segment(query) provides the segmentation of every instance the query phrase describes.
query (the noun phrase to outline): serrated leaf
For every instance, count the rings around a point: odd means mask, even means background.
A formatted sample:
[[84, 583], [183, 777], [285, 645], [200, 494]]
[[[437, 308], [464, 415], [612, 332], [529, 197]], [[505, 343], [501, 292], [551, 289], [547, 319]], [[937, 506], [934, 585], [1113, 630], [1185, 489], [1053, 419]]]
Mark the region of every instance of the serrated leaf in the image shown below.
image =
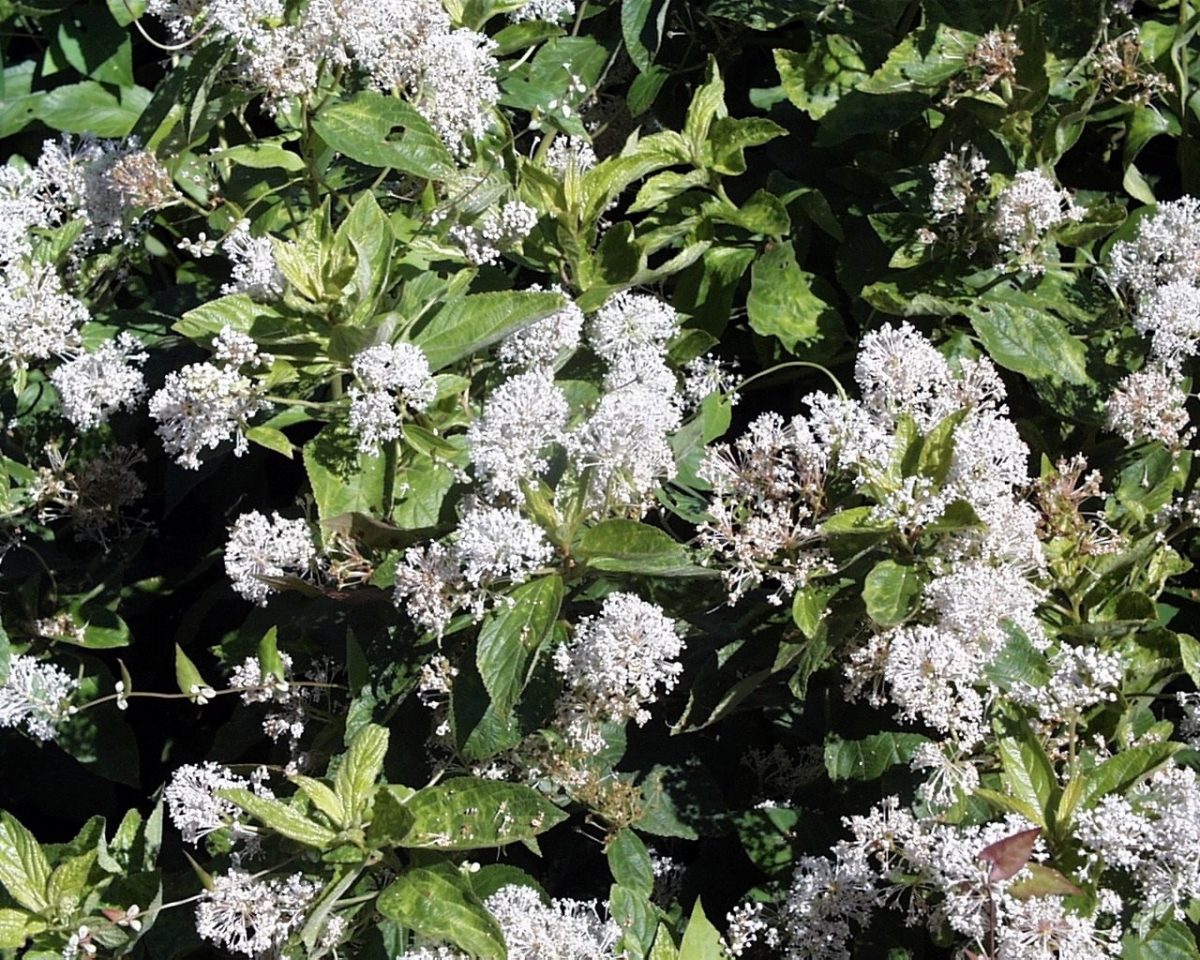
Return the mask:
[[653, 893], [654, 883], [653, 866], [646, 846], [633, 830], [627, 827], [617, 832], [608, 845], [606, 853], [611, 873], [617, 884], [648, 897]]
[[337, 772], [335, 782], [335, 792], [345, 811], [348, 826], [357, 824], [375, 793], [375, 783], [381, 772], [389, 741], [388, 729], [368, 723], [357, 732]]
[[1032, 736], [1022, 741], [1011, 738], [1001, 738], [998, 745], [1006, 784], [1014, 795], [1038, 813], [1032, 822], [1043, 828], [1048, 825], [1045, 811], [1056, 782], [1053, 771], [1043, 749]]
[[882, 626], [892, 626], [902, 622], [913, 612], [923, 589], [923, 578], [919, 569], [915, 565], [900, 563], [889, 559], [878, 562], [866, 576], [862, 594], [868, 614], [874, 622]]
[[[362, 91], [345, 100], [330, 103], [318, 112], [312, 122], [313, 128], [331, 148], [360, 163], [370, 166], [396, 169], [420, 178], [445, 180], [457, 171], [453, 158], [441, 140], [418, 111], [404, 100], [371, 91]], [[398, 138], [393, 138], [393, 130], [401, 127], [405, 132]]]
[[548, 292], [526, 292], [504, 291], [468, 295], [449, 302], [414, 336], [414, 342], [426, 353], [431, 369], [435, 372], [462, 358], [485, 349], [518, 329], [551, 315], [563, 307], [564, 300], [561, 294]]
[[246, 438], [256, 444], [290, 459], [294, 457], [295, 447], [283, 432], [277, 428], [260, 425], [248, 428], [245, 432]]
[[1178, 638], [1182, 663], [1185, 670], [1195, 686], [1200, 690], [1200, 641], [1188, 634], [1178, 634]]
[[245, 789], [225, 789], [219, 793], [274, 831], [301, 844], [319, 849], [331, 847], [337, 838], [335, 832], [314, 822], [298, 810], [279, 799], [261, 797]]
[[869, 736], [860, 740], [845, 740], [834, 738], [827, 741], [824, 748], [825, 767], [831, 779], [835, 781], [848, 779], [867, 780], [878, 779], [890, 766], [908, 762], [919, 745], [928, 741], [928, 737], [913, 733], [892, 733], [888, 732]]
[[506, 946], [500, 927], [473, 891], [465, 875], [451, 863], [438, 863], [407, 870], [379, 895], [375, 905], [380, 913], [429, 939], [449, 941], [477, 958], [507, 958]]
[[47, 924], [32, 913], [22, 910], [4, 907], [0, 909], [0, 949], [21, 949], [28, 939], [47, 928]]
[[0, 883], [20, 906], [36, 913], [44, 911], [48, 905], [46, 892], [50, 874], [50, 867], [46, 857], [33, 834], [14, 817], [5, 811], [0, 811]]
[[573, 551], [577, 558], [591, 568], [608, 572], [632, 573], [659, 576], [711, 576], [711, 572], [692, 563], [685, 548], [662, 530], [637, 521], [618, 518], [602, 522], [584, 530]]
[[90, 888], [88, 878], [99, 852], [94, 849], [86, 853], [69, 858], [59, 863], [51, 873], [47, 887], [47, 899], [60, 915], [71, 915]]
[[345, 808], [337, 795], [327, 784], [320, 780], [302, 775], [294, 775], [289, 778], [305, 794], [315, 807], [327, 816], [333, 823], [345, 828], [348, 824], [348, 819]]
[[679, 960], [726, 960], [726, 956], [719, 933], [705, 915], [702, 905], [698, 898], [695, 905], [679, 950]]
[[1007, 889], [1007, 894], [1019, 900], [1041, 897], [1056, 896], [1069, 896], [1082, 893], [1081, 889], [1059, 871], [1043, 863], [1031, 862], [1025, 865], [1032, 876], [1015, 881]]
[[1180, 744], [1166, 742], [1146, 744], [1125, 749], [1101, 763], [1088, 774], [1080, 802], [1081, 807], [1085, 809], [1092, 807], [1105, 795], [1115, 792], [1123, 792], [1126, 788], [1164, 763], [1180, 748]]
[[800, 343], [808, 346], [841, 330], [839, 314], [813, 290], [814, 276], [798, 267], [791, 242], [781, 242], [774, 245], [755, 261], [751, 269], [751, 286], [746, 305], [751, 328], [760, 335], [777, 338], [789, 352], [795, 352]]
[[502, 846], [513, 842], [530, 840], [566, 819], [566, 814], [529, 787], [507, 782], [463, 777], [450, 780], [416, 791], [403, 806], [410, 820], [400, 834], [380, 839], [395, 846], [451, 850], [467, 850]]
[[1050, 313], [1027, 306], [996, 302], [967, 305], [964, 310], [992, 359], [999, 365], [1034, 379], [1057, 379], [1073, 384], [1085, 384], [1089, 382], [1086, 366], [1086, 353], [1083, 343], [1071, 334], [1063, 322]]
[[555, 573], [529, 581], [515, 588], [486, 620], [481, 628], [476, 650], [476, 663], [495, 710], [502, 715], [508, 715], [517, 702], [528, 680], [530, 666], [538, 650], [550, 636], [562, 602], [563, 586], [561, 577]]

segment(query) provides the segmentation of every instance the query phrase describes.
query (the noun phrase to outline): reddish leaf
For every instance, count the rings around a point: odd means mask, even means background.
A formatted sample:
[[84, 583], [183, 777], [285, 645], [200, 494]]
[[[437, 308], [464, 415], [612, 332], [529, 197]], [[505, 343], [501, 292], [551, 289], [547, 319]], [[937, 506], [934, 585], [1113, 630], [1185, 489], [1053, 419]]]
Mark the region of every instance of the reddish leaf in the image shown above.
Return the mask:
[[1002, 881], [1013, 876], [1021, 870], [1028, 862], [1041, 829], [1036, 827], [1004, 838], [984, 848], [977, 856], [992, 865], [987, 878], [991, 882]]

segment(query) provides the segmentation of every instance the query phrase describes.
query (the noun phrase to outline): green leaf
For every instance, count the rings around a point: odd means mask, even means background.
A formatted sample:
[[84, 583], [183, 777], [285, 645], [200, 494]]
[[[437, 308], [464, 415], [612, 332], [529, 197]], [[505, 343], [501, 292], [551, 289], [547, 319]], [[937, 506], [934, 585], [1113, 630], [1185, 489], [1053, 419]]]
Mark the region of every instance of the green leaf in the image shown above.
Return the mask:
[[110, 92], [108, 88], [92, 80], [57, 87], [45, 94], [39, 103], [37, 117], [54, 130], [75, 133], [92, 133], [100, 137], [124, 137], [131, 131], [151, 96], [150, 91], [135, 86], [119, 88], [117, 93]]
[[254, 443], [267, 449], [280, 454], [289, 459], [293, 459], [295, 448], [291, 442], [283, 432], [276, 428], [263, 425], [251, 427], [245, 431], [246, 438]]
[[908, 762], [919, 745], [929, 740], [921, 734], [885, 732], [869, 736], [861, 740], [845, 740], [835, 737], [826, 741], [824, 749], [825, 768], [833, 781], [852, 779], [861, 780], [878, 779], [890, 766]]
[[705, 145], [704, 154], [705, 166], [721, 174], [738, 175], [745, 173], [747, 168], [744, 151], [749, 148], [761, 145], [786, 134], [786, 129], [766, 118], [741, 118], [719, 117], [712, 123], [708, 141]]
[[272, 626], [265, 632], [258, 645], [257, 652], [261, 679], [264, 684], [269, 680], [273, 680], [278, 683], [286, 682], [286, 669], [278, 650], [277, 641], [277, 627]]
[[679, 950], [679, 960], [726, 960], [726, 955], [722, 947], [722, 941], [719, 933], [705, 915], [701, 902], [697, 899]]
[[647, 960], [679, 960], [679, 951], [668, 927], [664, 923], [659, 923], [651, 951], [648, 955]]
[[1042, 747], [1032, 735], [1021, 740], [1006, 737], [999, 740], [999, 752], [1004, 774], [1004, 779], [1012, 794], [1038, 814], [1032, 822], [1043, 828], [1048, 826], [1047, 810], [1056, 782], [1052, 766]]
[[1031, 875], [1028, 879], [1019, 879], [1009, 886], [1007, 893], [1019, 900], [1051, 896], [1069, 896], [1081, 893], [1080, 889], [1059, 871], [1045, 864], [1033, 862], [1024, 865]]
[[4, 907], [0, 909], [0, 949], [21, 949], [29, 938], [46, 929], [48, 925], [32, 913], [22, 910]]
[[862, 595], [869, 615], [874, 622], [882, 626], [892, 626], [905, 620], [914, 609], [923, 589], [923, 579], [919, 568], [911, 564], [903, 564], [889, 559], [878, 562], [866, 576]]
[[380, 913], [429, 939], [450, 941], [476, 958], [507, 958], [503, 934], [498, 924], [474, 893], [466, 876], [454, 864], [444, 862], [412, 868], [402, 874], [380, 894], [376, 901], [376, 907]]
[[648, 71], [661, 43], [670, 0], [621, 0], [621, 10], [620, 15], [622, 35], [630, 58], [641, 72]]
[[654, 889], [654, 875], [652, 863], [646, 846], [633, 830], [627, 827], [617, 832], [609, 844], [607, 851], [607, 858], [613, 878], [619, 885], [649, 897]]
[[1123, 791], [1164, 763], [1181, 747], [1179, 743], [1161, 742], [1130, 747], [1102, 762], [1089, 773], [1080, 802], [1081, 807], [1085, 809], [1092, 807], [1104, 796], [1110, 793]]
[[289, 778], [299, 788], [315, 807], [327, 816], [335, 824], [343, 828], [348, 826], [350, 818], [346, 815], [346, 810], [340, 798], [325, 782], [311, 777], [300, 775], [293, 775]]
[[356, 437], [343, 423], [334, 423], [326, 425], [303, 449], [303, 460], [322, 521], [347, 513], [382, 514], [386, 482], [386, 457], [368, 455], [359, 451]]
[[300, 172], [305, 170], [304, 160], [298, 153], [288, 150], [281, 143], [268, 140], [260, 140], [212, 152], [208, 155], [211, 160], [226, 160], [248, 168], [259, 169], [281, 169], [291, 172]]
[[50, 875], [50, 867], [46, 857], [36, 839], [15, 817], [5, 811], [0, 811], [0, 883], [19, 905], [31, 911], [40, 913], [48, 907], [47, 888]]
[[623, 519], [611, 519], [584, 530], [573, 551], [578, 559], [593, 569], [609, 572], [633, 573], [658, 576], [708, 576], [711, 572], [692, 563], [685, 548], [662, 530], [633, 520]]
[[330, 848], [338, 838], [335, 832], [312, 821], [297, 809], [278, 799], [262, 797], [243, 789], [227, 789], [220, 791], [220, 795], [226, 798], [276, 832], [303, 845], [319, 849]]
[[951, 414], [944, 418], [928, 433], [921, 446], [917, 464], [917, 473], [932, 480], [939, 485], [944, 483], [953, 460], [955, 431], [965, 418], [966, 410]]
[[86, 853], [69, 858], [59, 863], [51, 875], [47, 887], [47, 899], [59, 915], [72, 915], [84, 897], [93, 887], [88, 881], [93, 866], [97, 859], [98, 851], [94, 849]]
[[563, 599], [562, 577], [552, 574], [538, 578], [516, 587], [488, 618], [480, 631], [476, 653], [476, 663], [495, 710], [502, 715], [508, 715], [517, 702], [528, 680], [533, 657], [550, 636]]
[[51, 62], [57, 67], [68, 65], [79, 73], [102, 83], [118, 87], [132, 87], [134, 82], [131, 38], [128, 32], [122, 29], [105, 5], [93, 4], [75, 4], [63, 13], [47, 53], [45, 75], [52, 73]]
[[819, 120], [835, 106], [840, 97], [867, 78], [868, 74], [858, 43], [851, 38], [835, 34], [817, 36], [807, 51], [802, 52], [780, 49], [774, 50], [774, 59], [784, 92], [792, 104], [815, 120]]
[[792, 613], [794, 623], [809, 641], [816, 638], [827, 610], [829, 600], [837, 591], [838, 587], [820, 587], [814, 584], [810, 584], [796, 590], [793, 596]]
[[698, 161], [702, 158], [704, 145], [708, 138], [714, 120], [728, 115], [724, 101], [725, 87], [715, 58], [710, 56], [707, 65], [705, 83], [696, 90], [686, 116], [683, 135], [691, 149], [694, 160]]
[[506, 291], [468, 295], [446, 303], [413, 340], [425, 352], [432, 370], [436, 372], [462, 358], [483, 350], [517, 330], [558, 311], [565, 304], [561, 294], [549, 292], [525, 292]]
[[214, 299], [186, 312], [171, 328], [199, 343], [209, 344], [218, 333], [227, 326], [243, 333], [251, 334], [256, 330], [269, 329], [280, 330], [286, 322], [282, 316], [272, 305], [258, 302], [245, 294], [231, 294]]
[[203, 678], [194, 664], [178, 644], [175, 646], [175, 674], [177, 685], [180, 691], [195, 701], [199, 696], [211, 696], [212, 689]]
[[759, 335], [778, 338], [787, 350], [794, 353], [800, 343], [810, 346], [821, 339], [833, 337], [840, 330], [841, 322], [837, 312], [813, 290], [813, 275], [801, 269], [796, 261], [791, 242], [782, 242], [774, 245], [755, 262], [751, 270], [751, 286], [746, 305], [751, 328]]
[[1178, 634], [1178, 638], [1182, 662], [1184, 669], [1194, 684], [1200, 689], [1200, 641], [1188, 634]]
[[1083, 343], [1071, 334], [1062, 321], [1050, 313], [1027, 306], [996, 302], [965, 305], [964, 311], [992, 359], [1001, 366], [1034, 379], [1057, 379], [1073, 384], [1087, 384], [1086, 353]]
[[[355, 161], [369, 166], [394, 169], [425, 179], [447, 179], [456, 173], [456, 165], [445, 145], [417, 110], [402, 99], [364, 90], [346, 100], [330, 103], [316, 114], [312, 122], [314, 129], [331, 148]], [[402, 137], [393, 138], [392, 133], [395, 128], [404, 128]]]
[[335, 779], [335, 792], [345, 810], [348, 827], [360, 821], [375, 791], [375, 783], [381, 773], [389, 739], [388, 729], [374, 724], [367, 724], [360, 729], [351, 743], [348, 751], [337, 771]]
[[737, 815], [734, 821], [741, 844], [746, 854], [757, 867], [769, 876], [781, 876], [790, 874], [794, 870], [797, 853], [797, 828], [801, 820], [801, 814], [792, 808], [780, 806], [766, 806], [743, 811]]
[[756, 31], [773, 31], [801, 18], [805, 14], [795, 0], [707, 0], [706, 11], [708, 15], [727, 19]]
[[1121, 960], [1198, 960], [1200, 953], [1193, 934], [1182, 920], [1171, 920], [1144, 938], [1134, 933], [1127, 934], [1122, 941]]
[[400, 847], [452, 850], [467, 850], [502, 846], [513, 842], [530, 840], [566, 819], [566, 814], [529, 787], [508, 782], [462, 777], [420, 789], [404, 805], [411, 820], [402, 834], [385, 838], [387, 842]]

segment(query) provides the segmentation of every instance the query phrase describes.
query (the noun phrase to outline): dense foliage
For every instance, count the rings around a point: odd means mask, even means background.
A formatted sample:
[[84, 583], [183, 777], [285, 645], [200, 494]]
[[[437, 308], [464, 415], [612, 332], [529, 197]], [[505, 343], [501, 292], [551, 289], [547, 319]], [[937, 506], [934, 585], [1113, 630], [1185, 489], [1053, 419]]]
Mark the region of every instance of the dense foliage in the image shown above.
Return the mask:
[[991, 960], [1200, 959], [1200, 641], [1186, 631], [1197, 612], [1193, 376], [1200, 350], [1200, 15], [1187, 0], [2, 0], [0, 234], [0, 957], [185, 956], [687, 960], [959, 957]]

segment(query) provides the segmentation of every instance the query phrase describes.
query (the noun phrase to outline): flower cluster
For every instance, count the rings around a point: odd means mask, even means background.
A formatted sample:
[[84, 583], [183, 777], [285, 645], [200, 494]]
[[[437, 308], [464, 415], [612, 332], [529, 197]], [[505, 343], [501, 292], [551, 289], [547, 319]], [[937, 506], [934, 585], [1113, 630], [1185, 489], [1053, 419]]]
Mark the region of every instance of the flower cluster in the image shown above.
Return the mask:
[[228, 41], [237, 53], [237, 65], [245, 85], [264, 92], [267, 109], [277, 113], [292, 98], [307, 98], [317, 89], [324, 68], [355, 68], [368, 76], [371, 85], [382, 91], [403, 90], [454, 152], [464, 154], [469, 139], [481, 137], [491, 124], [491, 113], [499, 97], [493, 41], [476, 31], [455, 28], [439, 0], [315, 0], [289, 18], [281, 0], [252, 4], [221, 0], [151, 0], [147, 11], [163, 20], [174, 37], [184, 40], [201, 34]]
[[302, 519], [285, 519], [275, 512], [269, 518], [256, 510], [239, 516], [231, 529], [224, 560], [226, 572], [235, 590], [246, 599], [260, 605], [265, 604], [272, 589], [264, 578], [292, 575], [303, 577], [311, 574], [318, 563], [317, 549], [307, 523]]
[[352, 366], [357, 382], [346, 391], [350, 398], [349, 427], [359, 438], [359, 447], [362, 452], [377, 455], [381, 443], [399, 438], [406, 413], [422, 411], [432, 403], [437, 393], [437, 386], [431, 374], [428, 359], [418, 346], [404, 341], [393, 344], [381, 344], [367, 348], [353, 357]]
[[78, 681], [52, 663], [37, 660], [25, 653], [9, 657], [7, 675], [0, 687], [0, 728], [22, 728], [32, 737], [41, 741], [53, 740], [61, 723], [69, 716], [70, 699], [79, 686]]
[[241, 870], [232, 869], [226, 873], [213, 878], [213, 885], [196, 907], [196, 929], [200, 936], [233, 953], [253, 958], [269, 955], [280, 947], [303, 922], [308, 909], [322, 889], [321, 884], [306, 879], [298, 873], [285, 877], [260, 878]]

